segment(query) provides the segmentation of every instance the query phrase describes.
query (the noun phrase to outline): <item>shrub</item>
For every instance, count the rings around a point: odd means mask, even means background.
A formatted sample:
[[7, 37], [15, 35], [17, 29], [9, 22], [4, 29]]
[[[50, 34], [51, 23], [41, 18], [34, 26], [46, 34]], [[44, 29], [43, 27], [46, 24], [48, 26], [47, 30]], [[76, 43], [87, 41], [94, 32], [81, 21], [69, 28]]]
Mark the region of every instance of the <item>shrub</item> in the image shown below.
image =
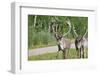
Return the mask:
[[32, 36], [28, 36], [31, 37], [29, 39], [29, 43], [28, 41], [29, 45], [28, 44], [29, 48], [34, 48], [36, 46], [40, 46], [41, 48], [41, 46], [54, 45], [55, 43], [55, 38], [54, 38], [52, 34], [51, 36], [51, 33], [45, 31], [42, 31], [38, 32], [33, 32]]

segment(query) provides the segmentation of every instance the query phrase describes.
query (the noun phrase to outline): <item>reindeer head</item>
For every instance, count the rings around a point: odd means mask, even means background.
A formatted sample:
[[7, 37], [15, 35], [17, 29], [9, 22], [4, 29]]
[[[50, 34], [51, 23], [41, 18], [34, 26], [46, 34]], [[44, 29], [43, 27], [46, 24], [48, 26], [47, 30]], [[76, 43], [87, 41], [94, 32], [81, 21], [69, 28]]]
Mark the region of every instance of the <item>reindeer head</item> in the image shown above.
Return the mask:
[[58, 41], [62, 39], [63, 35], [59, 33], [56, 33], [55, 36], [56, 40]]
[[53, 22], [51, 26], [52, 26], [52, 30], [56, 39], [57, 39], [57, 41], [62, 39], [62, 37], [63, 37], [70, 33], [71, 29], [71, 24], [69, 19], [66, 19], [65, 24], [67, 27], [65, 28], [69, 28], [69, 30], [65, 32], [68, 32], [64, 34], [61, 34], [61, 32], [59, 32], [57, 28], [58, 28], [59, 24], [57, 22]]
[[53, 35], [54, 33], [54, 37], [55, 37], [57, 41], [61, 39], [62, 37], [62, 36], [58, 31], [58, 22], [57, 24], [56, 20], [53, 19], [52, 24], [51, 22], [51, 26], [52, 30], [51, 28]]

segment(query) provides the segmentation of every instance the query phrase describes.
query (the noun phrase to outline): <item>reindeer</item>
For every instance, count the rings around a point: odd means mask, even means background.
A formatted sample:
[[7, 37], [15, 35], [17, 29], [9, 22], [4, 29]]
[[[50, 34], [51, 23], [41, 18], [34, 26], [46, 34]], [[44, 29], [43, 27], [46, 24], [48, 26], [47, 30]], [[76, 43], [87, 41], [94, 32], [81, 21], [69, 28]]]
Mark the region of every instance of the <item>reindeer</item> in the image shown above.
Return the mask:
[[73, 31], [75, 35], [75, 46], [77, 53], [77, 57], [80, 58], [84, 58], [85, 56], [85, 48], [87, 48], [87, 41], [86, 37], [85, 37], [88, 31], [86, 28], [86, 30], [84, 34], [85, 35], [79, 36], [76, 32], [76, 31], [74, 27], [74, 23], [73, 25]]
[[[66, 36], [70, 33], [71, 29], [71, 26], [69, 21], [67, 20], [66, 22], [69, 27], [69, 31], [63, 35], [57, 32], [57, 28], [58, 24], [54, 23], [52, 25], [53, 32], [54, 34], [55, 39], [56, 37], [58, 47], [57, 56], [55, 57], [58, 57], [60, 51], [64, 52], [63, 53], [63, 59], [66, 59], [67, 58], [70, 47], [70, 43], [71, 45], [70, 41], [71, 40], [64, 37]], [[67, 55], [66, 57], [66, 53], [67, 51]]]

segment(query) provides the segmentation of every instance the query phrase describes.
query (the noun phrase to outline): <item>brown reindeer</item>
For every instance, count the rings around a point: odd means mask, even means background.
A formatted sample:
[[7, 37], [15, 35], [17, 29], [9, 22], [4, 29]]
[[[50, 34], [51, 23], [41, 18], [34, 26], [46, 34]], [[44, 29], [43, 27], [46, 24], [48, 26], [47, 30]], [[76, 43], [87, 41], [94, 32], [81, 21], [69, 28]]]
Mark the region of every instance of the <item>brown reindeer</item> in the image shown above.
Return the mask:
[[[63, 53], [63, 59], [66, 59], [68, 57], [68, 53], [70, 48], [70, 43], [71, 45], [70, 41], [71, 40], [64, 37], [66, 36], [70, 33], [71, 29], [71, 26], [69, 20], [66, 21], [66, 22], [69, 28], [69, 31], [67, 33], [63, 35], [57, 32], [57, 28], [58, 24], [54, 23], [52, 25], [53, 32], [54, 34], [55, 39], [56, 37], [58, 47], [57, 56], [55, 57], [58, 57], [59, 52], [62, 51]], [[67, 53], [67, 54], [66, 55], [66, 53]]]
[[85, 48], [87, 48], [87, 41], [86, 37], [85, 37], [88, 31], [86, 28], [86, 30], [84, 34], [85, 35], [79, 36], [76, 32], [76, 31], [74, 27], [74, 23], [73, 25], [73, 31], [75, 35], [75, 46], [77, 53], [77, 57], [80, 58], [84, 58], [85, 56]]

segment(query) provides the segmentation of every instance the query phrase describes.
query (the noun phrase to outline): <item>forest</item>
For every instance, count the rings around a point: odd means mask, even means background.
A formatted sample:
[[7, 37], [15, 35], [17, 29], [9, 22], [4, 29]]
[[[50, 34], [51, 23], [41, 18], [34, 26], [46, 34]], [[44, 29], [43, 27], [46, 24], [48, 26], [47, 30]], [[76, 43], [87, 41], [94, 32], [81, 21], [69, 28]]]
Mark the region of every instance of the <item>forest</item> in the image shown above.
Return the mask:
[[[33, 60], [44, 60], [61, 59], [66, 59], [65, 56], [67, 56], [67, 59], [74, 59], [79, 58], [78, 54], [76, 50], [77, 48], [75, 50], [75, 44], [76, 36], [80, 38], [79, 43], [78, 45], [77, 43], [77, 47], [80, 43], [80, 41], [83, 42], [82, 40], [85, 35], [86, 42], [85, 43], [81, 43], [81, 44], [85, 44], [86, 43], [87, 45], [88, 36], [88, 17], [71, 16], [56, 16], [40, 15], [28, 15], [28, 60], [32, 61]], [[67, 54], [63, 52], [65, 51], [60, 51], [59, 55], [58, 53], [57, 52], [59, 49], [59, 45], [61, 49], [61, 46], [65, 46], [63, 45], [60, 46], [59, 41], [57, 41], [56, 33], [57, 34], [58, 34], [60, 39], [60, 35], [65, 39], [70, 39], [70, 47], [71, 45], [69, 52], [68, 57]], [[85, 56], [82, 58], [87, 58], [88, 56], [88, 49], [86, 45], [86, 49], [83, 45], [78, 49], [82, 50], [82, 49], [84, 50], [85, 49], [85, 51], [82, 51], [82, 56]], [[81, 53], [80, 51], [80, 55], [81, 57]], [[69, 49], [64, 50], [66, 51]], [[58, 49], [57, 47], [58, 44]], [[57, 57], [58, 54], [59, 56]], [[66, 43], [67, 45], [67, 42]]]
[[[39, 15], [28, 15], [28, 49], [31, 49], [43, 47], [56, 45], [56, 41], [53, 34], [52, 27], [52, 23], [54, 23], [55, 21], [56, 25], [54, 26], [57, 26], [57, 32], [62, 33], [60, 34], [65, 34], [69, 29], [67, 28], [69, 28], [66, 23], [67, 18], [68, 19], [70, 20], [73, 25], [74, 23], [74, 28], [78, 35], [80, 35], [80, 36], [84, 34], [86, 30], [87, 28], [88, 30], [88, 17], [84, 17], [70, 16], [55, 16]], [[72, 29], [71, 28], [70, 35], [69, 33], [66, 37], [71, 39], [72, 40], [73, 40], [75, 35], [74, 34]], [[88, 35], [89, 34], [85, 35], [88, 36]]]

